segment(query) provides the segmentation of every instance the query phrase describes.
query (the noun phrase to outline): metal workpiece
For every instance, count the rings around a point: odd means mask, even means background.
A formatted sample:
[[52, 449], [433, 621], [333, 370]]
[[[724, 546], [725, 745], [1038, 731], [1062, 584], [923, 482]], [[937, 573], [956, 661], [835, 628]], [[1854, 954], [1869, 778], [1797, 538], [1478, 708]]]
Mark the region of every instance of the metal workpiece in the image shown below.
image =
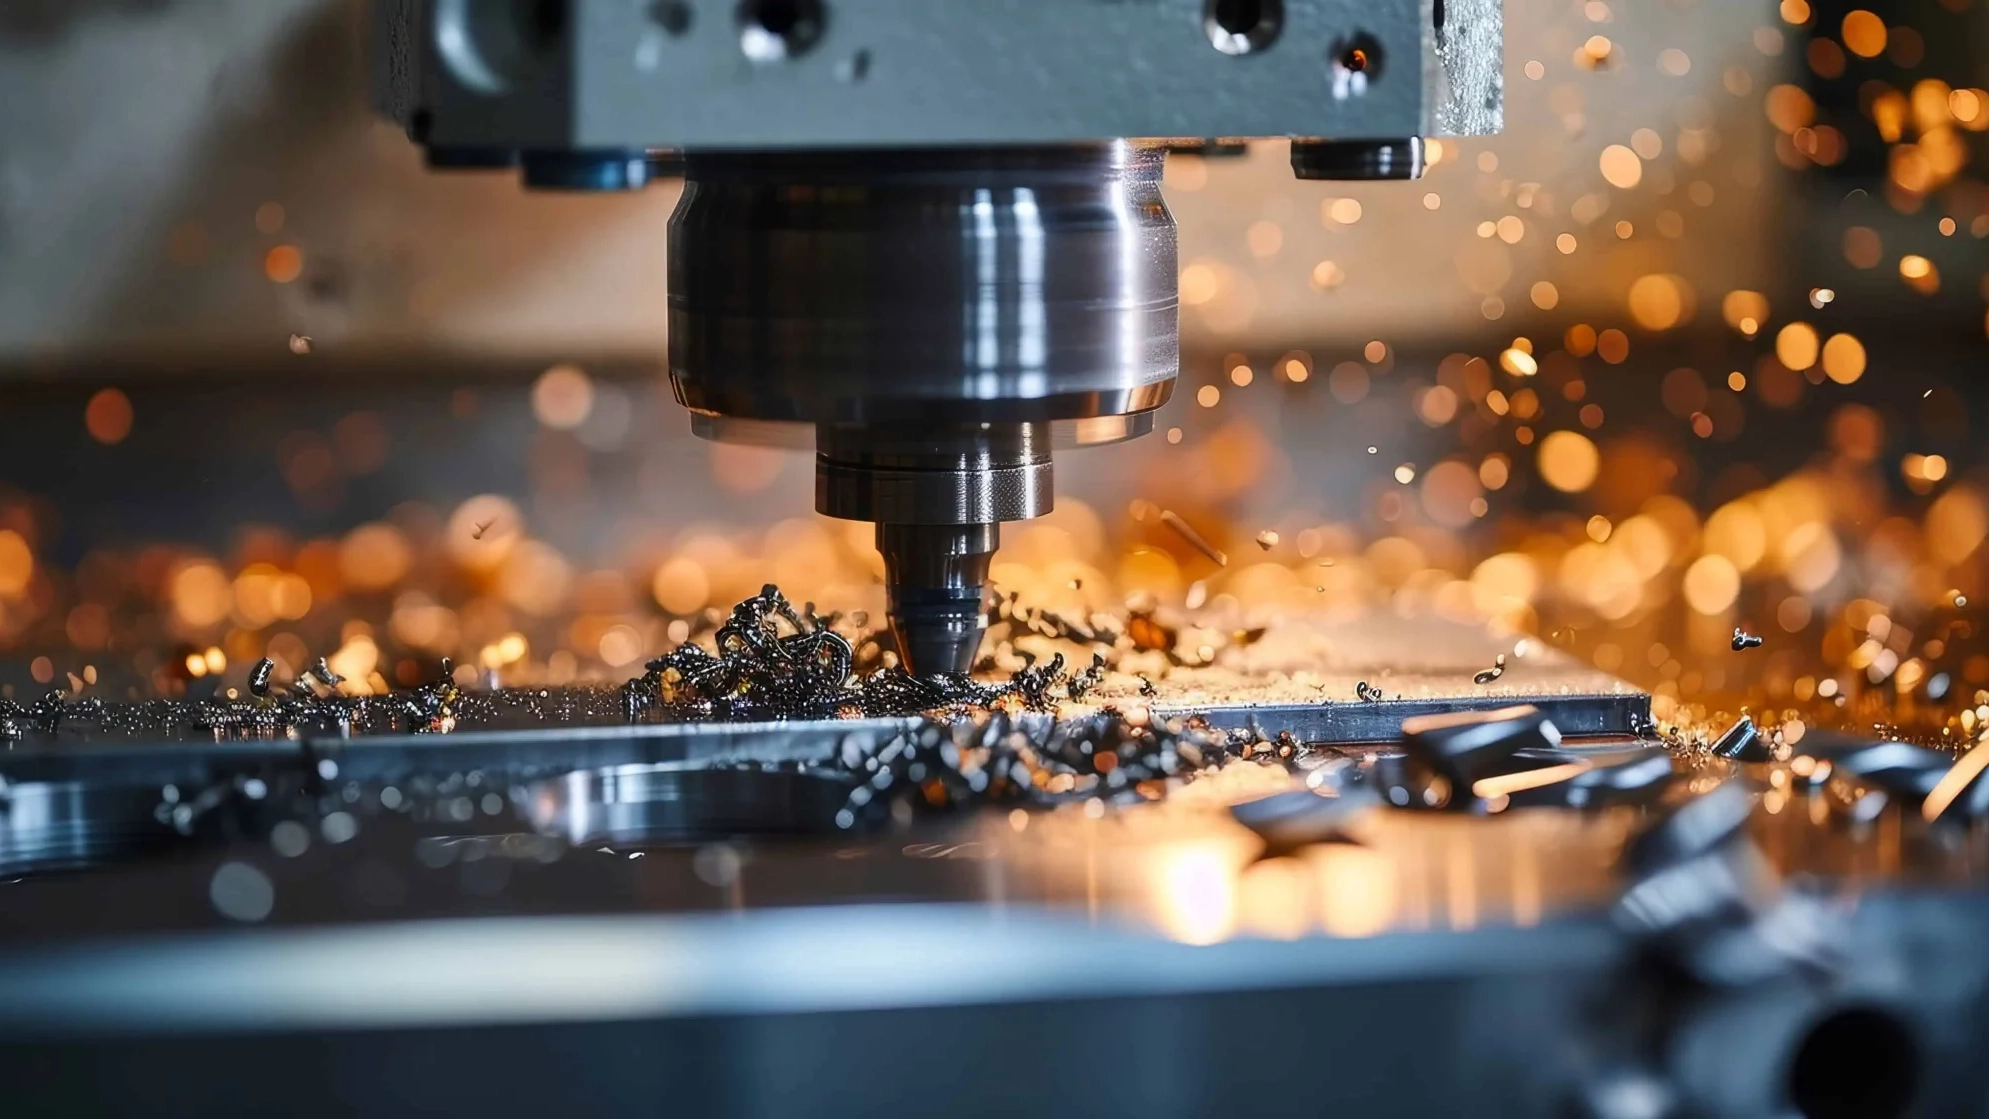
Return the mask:
[[11, 876], [31, 870], [58, 869], [85, 865], [161, 843], [173, 837], [172, 827], [154, 811], [161, 803], [158, 787], [112, 786], [80, 780], [9, 783], [0, 777], [0, 876]]
[[[480, 0], [402, 0], [376, 5], [377, 105], [430, 144], [521, 149], [822, 148], [1051, 143], [1114, 137], [1383, 137], [1486, 133], [1500, 127], [1502, 15], [1499, 0], [1149, 0], [1133, 3], [1014, 0], [999, 4], [933, 3], [929, 0], [731, 0], [500, 2]], [[1375, 68], [1356, 82], [1343, 64], [1347, 46], [1365, 42]]]
[[525, 815], [541, 833], [557, 835], [572, 844], [676, 842], [715, 835], [752, 834], [820, 834], [829, 830], [847, 797], [853, 780], [846, 774], [823, 769], [712, 767], [689, 762], [582, 769], [528, 786], [523, 793]]

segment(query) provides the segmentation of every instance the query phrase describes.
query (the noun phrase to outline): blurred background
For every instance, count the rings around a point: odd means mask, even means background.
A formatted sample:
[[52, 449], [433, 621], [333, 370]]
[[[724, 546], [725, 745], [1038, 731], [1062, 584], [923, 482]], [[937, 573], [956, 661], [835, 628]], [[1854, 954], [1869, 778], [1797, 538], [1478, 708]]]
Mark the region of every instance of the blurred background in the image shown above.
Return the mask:
[[[1980, 0], [1507, 0], [1504, 135], [1431, 144], [1431, 172], [1418, 183], [1301, 184], [1274, 143], [1233, 158], [1170, 157], [1165, 191], [1180, 228], [1183, 377], [1148, 439], [1060, 458], [1056, 514], [1006, 531], [995, 582], [1058, 609], [1197, 608], [1254, 625], [1295, 613], [1434, 613], [1536, 636], [1663, 695], [1681, 719], [1750, 703], [1793, 721], [1887, 722], [1924, 736], [1974, 733], [1989, 669], [1979, 629], [1989, 460], [1978, 450], [1989, 358], [1988, 7]], [[285, 679], [322, 654], [359, 690], [431, 679], [441, 657], [518, 682], [624, 678], [766, 581], [862, 624], [883, 607], [870, 528], [815, 516], [807, 454], [699, 442], [664, 380], [664, 255], [674, 184], [627, 196], [527, 193], [510, 173], [431, 173], [398, 129], [370, 114], [366, 6], [356, 0], [10, 0], [0, 16], [0, 681], [14, 695], [55, 686], [119, 696], [233, 685], [265, 653]], [[1173, 510], [1228, 554], [1222, 567], [1162, 524]], [[1745, 658], [1728, 650], [1736, 625], [1767, 639]]]

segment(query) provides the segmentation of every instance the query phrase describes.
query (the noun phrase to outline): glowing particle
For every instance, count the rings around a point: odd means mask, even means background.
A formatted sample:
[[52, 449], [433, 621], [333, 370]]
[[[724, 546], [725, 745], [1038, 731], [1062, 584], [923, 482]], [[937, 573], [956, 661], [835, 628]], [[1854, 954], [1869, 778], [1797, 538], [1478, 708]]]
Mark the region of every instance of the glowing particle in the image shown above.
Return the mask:
[[1502, 352], [1499, 359], [1500, 366], [1509, 373], [1518, 376], [1535, 376], [1538, 372], [1538, 364], [1530, 353], [1515, 347]]
[[1627, 360], [1629, 353], [1629, 343], [1627, 335], [1621, 330], [1612, 328], [1603, 331], [1597, 336], [1595, 349], [1599, 356], [1608, 364], [1620, 364]]
[[1204, 385], [1197, 390], [1196, 399], [1200, 406], [1206, 408], [1213, 408], [1220, 402], [1221, 392], [1219, 388], [1213, 385]]
[[1866, 367], [1866, 350], [1856, 337], [1847, 333], [1840, 333], [1831, 336], [1824, 344], [1821, 351], [1821, 362], [1826, 375], [1833, 381], [1840, 384], [1852, 384], [1861, 377]]
[[1863, 58], [1874, 58], [1885, 51], [1888, 36], [1886, 26], [1881, 18], [1870, 11], [1859, 9], [1847, 14], [1842, 21], [1841, 38], [1846, 49]]
[[1599, 168], [1605, 180], [1615, 187], [1626, 190], [1636, 187], [1641, 181], [1643, 172], [1642, 161], [1635, 151], [1624, 145], [1617, 144], [1606, 147], [1599, 158]]
[[303, 259], [301, 251], [293, 245], [284, 244], [273, 247], [265, 254], [264, 269], [266, 277], [274, 283], [285, 284], [295, 281], [302, 272]]
[[1654, 273], [1637, 278], [1628, 292], [1628, 307], [1633, 318], [1646, 330], [1661, 331], [1675, 327], [1684, 317], [1690, 301], [1687, 283], [1680, 277], [1668, 274]]
[[1731, 607], [1737, 598], [1740, 587], [1740, 576], [1732, 562], [1720, 554], [1703, 555], [1688, 568], [1682, 582], [1682, 590], [1687, 603], [1693, 611], [1702, 615], [1718, 615]]
[[1820, 345], [1816, 330], [1807, 323], [1793, 322], [1784, 326], [1777, 334], [1775, 345], [1777, 359], [1789, 369], [1798, 371], [1807, 370], [1817, 363]]
[[1552, 487], [1563, 492], [1573, 493], [1583, 491], [1593, 484], [1599, 471], [1600, 457], [1595, 444], [1585, 436], [1577, 432], [1563, 430], [1551, 432], [1540, 441], [1538, 464], [1542, 478]]
[[534, 383], [531, 395], [533, 412], [543, 426], [558, 430], [573, 430], [585, 422], [594, 407], [594, 393], [591, 381], [581, 369], [568, 363], [549, 367]]
[[85, 427], [93, 439], [105, 445], [117, 444], [129, 435], [133, 424], [133, 408], [127, 396], [117, 388], [103, 388], [93, 395], [88, 402], [85, 411]]
[[1170, 510], [1163, 510], [1161, 514], [1162, 523], [1171, 529], [1187, 543], [1219, 566], [1227, 566], [1227, 555], [1218, 549], [1177, 514]]

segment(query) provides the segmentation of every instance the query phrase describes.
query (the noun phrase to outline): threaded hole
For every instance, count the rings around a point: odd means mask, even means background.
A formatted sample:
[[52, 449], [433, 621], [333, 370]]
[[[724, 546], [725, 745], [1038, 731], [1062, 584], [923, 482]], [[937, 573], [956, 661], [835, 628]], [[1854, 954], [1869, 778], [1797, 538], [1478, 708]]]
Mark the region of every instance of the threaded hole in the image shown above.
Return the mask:
[[795, 58], [809, 50], [821, 37], [825, 22], [825, 11], [821, 0], [748, 0], [740, 5], [739, 16], [742, 51], [754, 62], [775, 62]]
[[1209, 0], [1205, 8], [1204, 28], [1211, 42], [1219, 51], [1234, 56], [1248, 54], [1268, 47], [1277, 37], [1281, 29], [1283, 13], [1282, 0]]

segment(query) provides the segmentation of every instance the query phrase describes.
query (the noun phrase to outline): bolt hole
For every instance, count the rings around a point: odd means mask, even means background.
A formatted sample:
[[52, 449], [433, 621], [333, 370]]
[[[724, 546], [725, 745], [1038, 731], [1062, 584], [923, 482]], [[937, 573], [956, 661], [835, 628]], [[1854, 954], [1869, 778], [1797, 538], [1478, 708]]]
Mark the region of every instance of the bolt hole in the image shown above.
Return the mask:
[[501, 95], [556, 58], [566, 39], [570, 22], [570, 0], [510, 0], [509, 4], [490, 0], [437, 0], [433, 29], [437, 50], [447, 70], [463, 87], [488, 95]]
[[571, 7], [568, 0], [533, 0], [531, 10], [526, 22], [530, 30], [530, 39], [533, 46], [544, 47], [556, 44], [566, 35]]
[[738, 9], [742, 51], [752, 61], [762, 63], [785, 61], [806, 53], [821, 38], [826, 20], [822, 0], [745, 0]]
[[1790, 1067], [1788, 1087], [1790, 1101], [1805, 1119], [1884, 1119], [1904, 1114], [1916, 1094], [1919, 1058], [1912, 1030], [1893, 1013], [1871, 1007], [1852, 1007], [1829, 1015], [1814, 1025], [1803, 1040]]
[[682, 0], [659, 0], [650, 7], [650, 20], [672, 37], [680, 37], [688, 32], [692, 23], [692, 11], [689, 4]]
[[1236, 56], [1246, 55], [1266, 48], [1277, 38], [1282, 26], [1283, 14], [1282, 0], [1209, 0], [1205, 8], [1204, 29], [1214, 47], [1225, 54]]

